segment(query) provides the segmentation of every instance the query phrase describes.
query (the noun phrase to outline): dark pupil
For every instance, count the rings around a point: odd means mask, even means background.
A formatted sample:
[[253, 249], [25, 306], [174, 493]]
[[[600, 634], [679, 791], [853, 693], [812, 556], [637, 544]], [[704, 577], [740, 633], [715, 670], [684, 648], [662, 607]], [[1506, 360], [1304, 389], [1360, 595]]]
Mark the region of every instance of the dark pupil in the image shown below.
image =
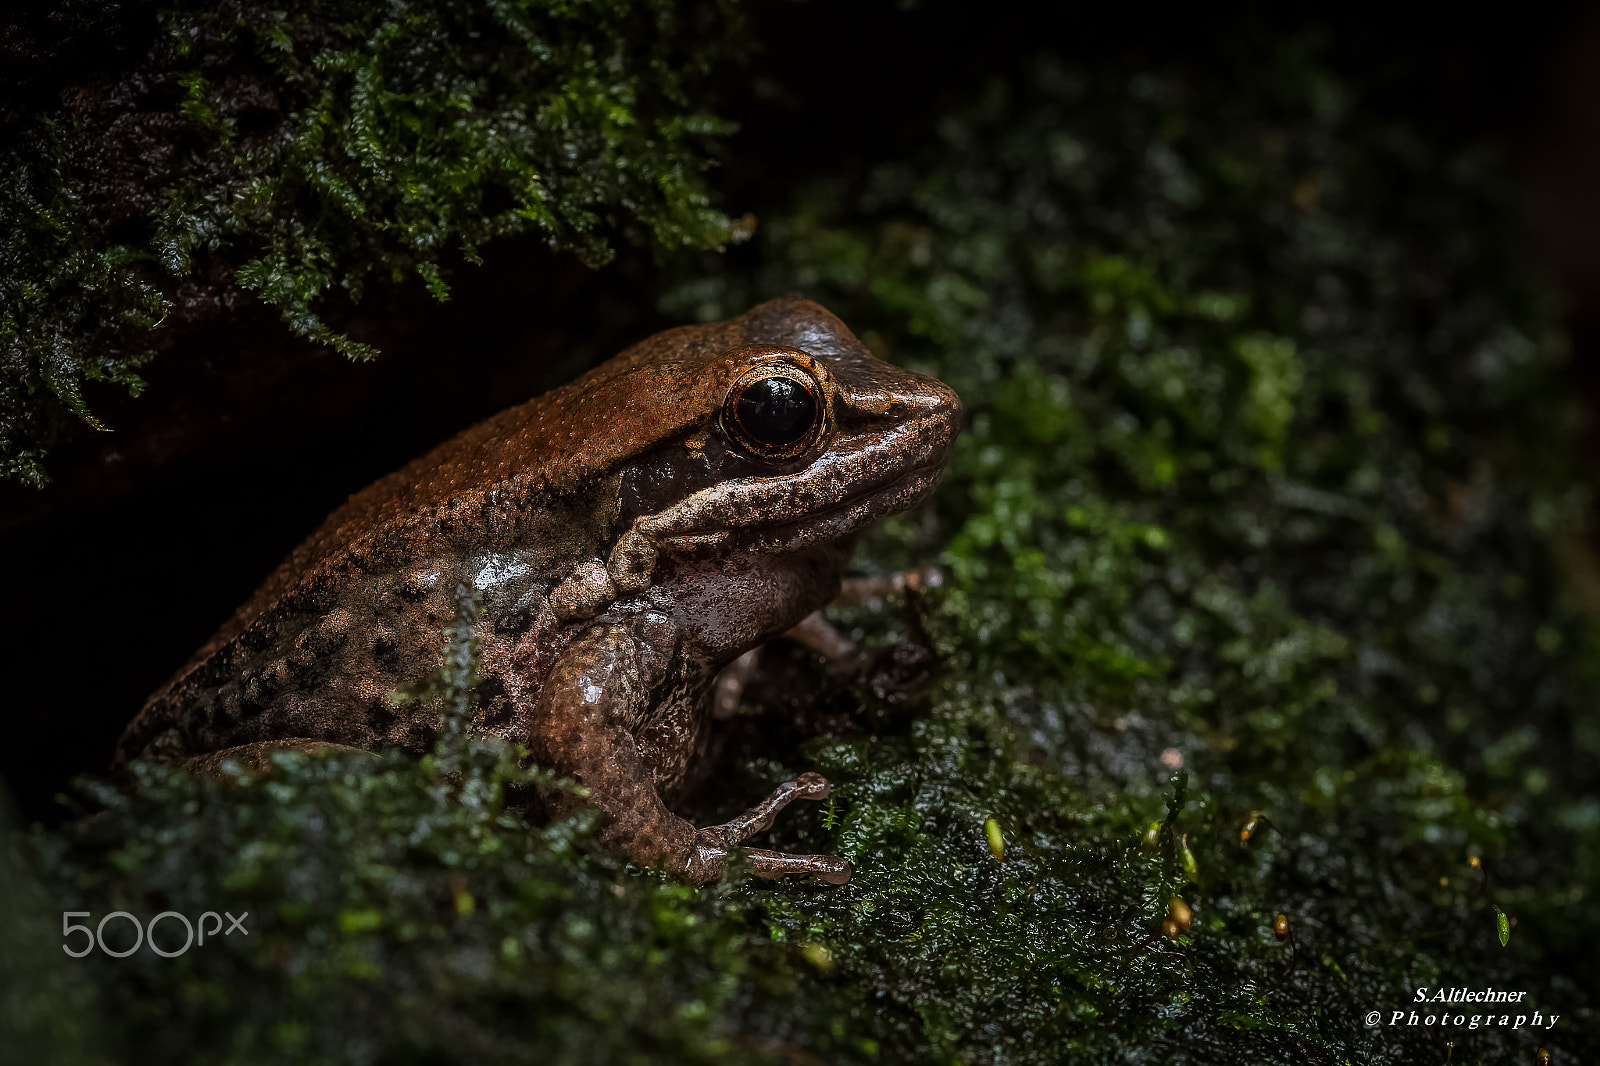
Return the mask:
[[753, 383], [742, 391], [737, 402], [736, 414], [740, 427], [755, 440], [768, 446], [781, 447], [793, 444], [808, 433], [814, 424], [816, 413], [816, 400], [804, 386], [786, 377], [774, 375]]

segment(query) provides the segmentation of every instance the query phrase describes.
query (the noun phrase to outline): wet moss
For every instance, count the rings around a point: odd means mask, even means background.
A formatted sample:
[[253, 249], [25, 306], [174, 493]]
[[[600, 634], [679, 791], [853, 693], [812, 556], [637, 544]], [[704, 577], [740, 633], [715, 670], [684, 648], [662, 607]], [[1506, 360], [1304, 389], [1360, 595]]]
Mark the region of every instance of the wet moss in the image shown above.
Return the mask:
[[[915, 627], [932, 632], [949, 671], [908, 739], [814, 746], [821, 768], [844, 781], [833, 830], [863, 872], [844, 894], [768, 903], [779, 936], [820, 938], [834, 952], [845, 1030], [915, 1056], [1005, 1061], [1413, 1060], [1426, 1055], [1484, 1062], [1531, 1058], [1535, 1044], [1592, 1047], [1594, 989], [1579, 945], [1595, 938], [1593, 627], [1557, 554], [1582, 542], [1587, 490], [1570, 462], [1578, 414], [1565, 395], [1547, 299], [1515, 240], [1510, 191], [1492, 153], [1375, 112], [1301, 40], [1209, 70], [1076, 70], [1043, 54], [944, 117], [923, 151], [815, 182], [765, 226], [757, 271], [712, 273], [682, 285], [669, 305], [707, 317], [797, 288], [842, 314], [882, 355], [940, 374], [966, 398], [971, 419], [934, 513], [900, 519], [868, 548], [875, 566], [907, 566], [941, 551], [949, 582]], [[1428, 983], [1523, 989], [1565, 1020], [1550, 1034], [1364, 1024], [1366, 1012], [1411, 1008], [1411, 989]], [[1190, 776], [1187, 794], [1148, 852], [1139, 845], [1177, 764]], [[1182, 894], [1194, 924], [1171, 943], [1160, 932], [1171, 897]], [[1005, 860], [987, 854], [986, 819], [1006, 827]], [[1502, 948], [1496, 907], [1519, 920]], [[1281, 912], [1293, 938], [1272, 935]]]
[[[774, 846], [844, 853], [857, 872], [844, 888], [738, 880], [706, 891], [674, 887], [598, 853], [575, 821], [531, 828], [505, 801], [521, 778], [497, 751], [472, 744], [453, 777], [432, 762], [285, 759], [276, 778], [232, 788], [154, 772], [128, 795], [98, 790], [99, 815], [11, 844], [37, 878], [34, 918], [7, 933], [39, 946], [24, 1023], [57, 1046], [92, 1007], [106, 1049], [143, 1044], [180, 1061], [765, 1059], [798, 1062], [1473, 1062], [1588, 1061], [1600, 1048], [1592, 965], [1600, 832], [1594, 629], [1580, 597], [1587, 491], [1572, 462], [1575, 424], [1543, 288], [1516, 248], [1509, 192], [1492, 153], [1374, 109], [1303, 41], [1204, 69], [1079, 69], [1039, 55], [941, 118], [922, 150], [810, 182], [763, 220], [750, 260], [699, 263], [666, 300], [683, 317], [720, 317], [769, 294], [802, 290], [836, 311], [882, 355], [944, 376], [965, 398], [971, 421], [935, 505], [887, 524], [862, 546], [861, 566], [876, 571], [942, 559], [947, 583], [907, 601], [834, 612], [889, 665], [906, 643], [937, 651], [922, 689], [906, 689], [888, 666], [848, 691], [812, 675], [816, 699], [853, 711], [855, 720], [795, 748], [754, 743], [724, 755], [717, 804], [735, 806], [791, 772], [815, 767], [837, 784], [830, 802], [785, 814]], [[55, 909], [251, 909], [253, 938], [171, 960], [55, 957]], [[1425, 986], [1517, 990], [1555, 1028], [1387, 1024]]]

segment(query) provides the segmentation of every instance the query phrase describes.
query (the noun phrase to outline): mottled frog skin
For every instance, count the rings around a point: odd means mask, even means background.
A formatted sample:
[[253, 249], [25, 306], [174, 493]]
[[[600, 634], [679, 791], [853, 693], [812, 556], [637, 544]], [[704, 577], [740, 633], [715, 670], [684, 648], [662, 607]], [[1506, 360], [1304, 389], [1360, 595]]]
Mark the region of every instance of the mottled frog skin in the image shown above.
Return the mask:
[[[185, 760], [215, 768], [225, 756], [248, 761], [265, 750], [333, 745], [430, 751], [438, 727], [439, 705], [389, 697], [438, 670], [460, 583], [478, 591], [481, 683], [474, 730], [526, 745], [536, 763], [577, 780], [607, 816], [601, 839], [633, 859], [697, 882], [717, 879], [734, 844], [767, 825], [789, 799], [826, 796], [827, 782], [809, 773], [727, 825], [698, 829], [672, 811], [706, 745], [708, 693], [718, 671], [742, 653], [786, 631], [837, 594], [851, 534], [879, 517], [916, 504], [932, 491], [959, 426], [960, 402], [947, 385], [875, 359], [838, 319], [813, 302], [774, 300], [726, 322], [674, 329], [648, 338], [573, 382], [473, 427], [356, 495], [332, 514], [166, 685], [153, 694], [121, 738], [116, 760]], [[838, 883], [850, 875], [842, 859], [748, 850], [757, 874], [814, 873]]]

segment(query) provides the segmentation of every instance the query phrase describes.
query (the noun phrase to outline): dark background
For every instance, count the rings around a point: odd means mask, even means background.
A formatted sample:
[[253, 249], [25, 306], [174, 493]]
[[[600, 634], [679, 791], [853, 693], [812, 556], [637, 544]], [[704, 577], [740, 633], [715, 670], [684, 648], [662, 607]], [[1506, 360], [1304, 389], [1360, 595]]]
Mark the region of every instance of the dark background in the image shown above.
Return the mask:
[[[0, 748], [0, 775], [27, 817], [53, 821], [66, 812], [53, 799], [76, 773], [103, 771], [120, 730], [146, 697], [240, 604], [284, 555], [347, 495], [477, 420], [560, 382], [669, 323], [654, 307], [662, 270], [647, 251], [628, 250], [598, 273], [529, 239], [490, 246], [481, 266], [456, 265], [452, 301], [436, 305], [418, 285], [374, 289], [360, 307], [331, 308], [330, 323], [385, 352], [374, 364], [353, 364], [292, 337], [273, 311], [247, 302], [228, 315], [169, 331], [168, 348], [145, 372], [150, 388], [137, 402], [109, 390], [87, 397], [113, 433], [85, 435], [49, 460], [54, 483], [43, 491], [0, 487], [0, 549], [9, 577], [0, 635], [8, 652], [7, 743]], [[1068, 5], [1047, 16], [1013, 5], [930, 3], [909, 11], [885, 2], [767, 0], [749, 7], [753, 45], [745, 68], [728, 70], [719, 110], [741, 124], [712, 178], [730, 215], [776, 211], [801, 180], [851, 159], [866, 164], [924, 139], [934, 116], [1019, 56], [1048, 45], [1073, 62], [1204, 63], [1282, 33], [1324, 33], [1334, 62], [1364, 87], [1377, 106], [1500, 143], [1522, 190], [1531, 239], [1564, 296], [1572, 381], [1594, 410], [1600, 403], [1600, 146], [1600, 4], [1528, 3], [1494, 19], [1373, 7], [1313, 17], [1247, 6]], [[42, 85], [63, 93], [109, 58], [91, 48], [64, 48]]]

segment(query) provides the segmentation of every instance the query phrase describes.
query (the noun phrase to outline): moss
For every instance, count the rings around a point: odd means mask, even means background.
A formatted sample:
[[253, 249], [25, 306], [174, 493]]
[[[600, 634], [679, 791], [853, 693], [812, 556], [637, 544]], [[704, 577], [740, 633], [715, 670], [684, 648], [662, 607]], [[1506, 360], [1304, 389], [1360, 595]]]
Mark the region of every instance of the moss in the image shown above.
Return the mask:
[[0, 474], [41, 485], [43, 453], [80, 421], [99, 428], [83, 399], [86, 381], [140, 389], [137, 368], [154, 354], [163, 324], [209, 315], [247, 291], [279, 309], [291, 330], [357, 359], [375, 354], [327, 324], [322, 309], [332, 294], [358, 301], [367, 284], [420, 277], [437, 299], [448, 299], [447, 256], [474, 259], [477, 247], [496, 237], [529, 232], [598, 265], [621, 238], [659, 249], [711, 247], [730, 236], [727, 220], [710, 206], [702, 178], [709, 146], [728, 126], [703, 110], [704, 82], [735, 31], [731, 7], [625, 3], [385, 4], [307, 0], [293, 4], [134, 4], [76, 15], [125, 71], [122, 76], [71, 88], [26, 118], [0, 162], [0, 214], [9, 266], [0, 275], [0, 341], [8, 351], [6, 382], [0, 392]]
[[[890, 359], [923, 367], [957, 386], [971, 415], [935, 514], [902, 519], [869, 547], [870, 564], [902, 567], [941, 551], [951, 582], [925, 620], [952, 668], [908, 740], [819, 746], [811, 753], [843, 786], [835, 832], [862, 872], [847, 893], [768, 904], [777, 936], [822, 938], [839, 962], [831, 1003], [884, 1048], [967, 1061], [1353, 1059], [1412, 1061], [1455, 1041], [1455, 1062], [1532, 1057], [1528, 1033], [1365, 1026], [1365, 1013], [1410, 1007], [1410, 987], [1433, 983], [1519, 988], [1566, 1019], [1546, 1044], [1592, 1048], [1595, 988], [1577, 945], [1596, 936], [1594, 633], [1553, 550], [1580, 537], [1587, 496], [1570, 463], [1575, 422], [1538, 278], [1511, 240], [1510, 196], [1492, 154], [1375, 113], [1302, 41], [1210, 70], [1075, 70], [1042, 55], [943, 118], [922, 152], [815, 182], [766, 225], [755, 272], [719, 271], [683, 284], [668, 306], [709, 317], [796, 288], [823, 300]], [[1169, 772], [1162, 757], [1193, 774], [1186, 801], [1149, 855], [1138, 846]], [[1173, 945], [1158, 934], [1171, 895], [1182, 892], [1195, 925]], [[1005, 861], [989, 859], [982, 826], [992, 816], [1008, 829]], [[1498, 943], [1496, 905], [1519, 918], [1507, 948]], [[1276, 914], [1286, 914], [1293, 942], [1271, 935]]]
[[[233, 788], [151, 773], [130, 795], [99, 791], [102, 813], [22, 847], [53, 909], [252, 909], [260, 939], [170, 959], [84, 960], [67, 983], [105, 1019], [107, 1049], [136, 1039], [176, 1060], [440, 1059], [610, 1061], [715, 1057], [847, 1062], [1491, 1062], [1592, 1060], [1600, 1044], [1593, 966], [1600, 798], [1596, 796], [1595, 635], [1555, 550], [1582, 541], [1586, 494], [1570, 463], [1574, 423], [1540, 286], [1510, 239], [1508, 197], [1492, 155], [1374, 110], [1304, 43], [1206, 69], [1078, 70], [1038, 56], [941, 118], [925, 149], [795, 188], [742, 261], [710, 260], [668, 297], [679, 314], [718, 317], [771, 293], [802, 290], [837, 311], [883, 355], [939, 373], [963, 393], [971, 419], [935, 507], [888, 523], [862, 546], [861, 565], [878, 570], [943, 559], [948, 583], [897, 608], [837, 610], [835, 620], [893, 661], [902, 641], [937, 649], [938, 673], [914, 696], [885, 669], [849, 692], [816, 678], [796, 699], [851, 708], [869, 731], [820, 735], [800, 749], [756, 745], [719, 765], [720, 805], [757, 795], [786, 773], [816, 767], [837, 783], [830, 803], [785, 813], [774, 846], [843, 852], [857, 871], [847, 887], [738, 881], [706, 891], [675, 888], [596, 853], [573, 821], [532, 829], [504, 803], [520, 778], [496, 751], [473, 744], [465, 784], [430, 762], [286, 759], [276, 779]], [[1420, 986], [1520, 989], [1555, 1029], [1366, 1025], [1367, 1012], [1408, 1011]], [[71, 1028], [42, 996], [35, 1028]]]

